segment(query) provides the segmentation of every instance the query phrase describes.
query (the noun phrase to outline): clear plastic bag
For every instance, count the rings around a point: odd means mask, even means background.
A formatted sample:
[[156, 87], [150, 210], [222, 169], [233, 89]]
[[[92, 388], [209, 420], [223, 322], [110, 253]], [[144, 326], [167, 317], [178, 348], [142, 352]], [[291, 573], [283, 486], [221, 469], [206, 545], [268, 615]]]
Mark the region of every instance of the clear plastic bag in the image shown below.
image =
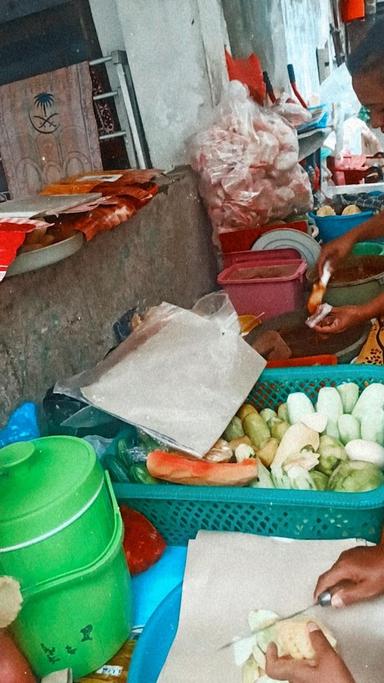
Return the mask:
[[236, 80], [228, 84], [228, 90], [217, 109], [215, 119], [208, 128], [194, 136], [190, 145], [191, 164], [200, 176], [200, 191], [206, 203], [216, 234], [262, 225], [273, 219], [282, 219], [291, 214], [304, 212], [312, 208], [313, 202], [309, 179], [298, 163], [298, 142], [297, 133], [287, 120], [271, 110], [260, 107], [250, 98], [246, 87]]
[[272, 111], [286, 119], [292, 126], [296, 127], [311, 122], [312, 118], [311, 112], [303, 107], [300, 103], [292, 100], [287, 93], [283, 93], [279, 99], [271, 108]]
[[159, 448], [165, 450], [165, 445], [153, 439], [143, 431], [130, 426], [119, 433], [113, 441], [109, 444], [102, 457], [102, 464], [104, 468], [108, 470], [113, 481], [118, 482], [129, 482], [138, 484], [155, 484], [160, 483], [150, 475], [147, 469], [146, 464], [147, 457], [150, 452]]
[[192, 311], [198, 315], [218, 324], [223, 331], [230, 330], [237, 334], [240, 334], [240, 325], [237, 313], [227, 293], [223, 291], [216, 291], [208, 294], [199, 299], [193, 306]]

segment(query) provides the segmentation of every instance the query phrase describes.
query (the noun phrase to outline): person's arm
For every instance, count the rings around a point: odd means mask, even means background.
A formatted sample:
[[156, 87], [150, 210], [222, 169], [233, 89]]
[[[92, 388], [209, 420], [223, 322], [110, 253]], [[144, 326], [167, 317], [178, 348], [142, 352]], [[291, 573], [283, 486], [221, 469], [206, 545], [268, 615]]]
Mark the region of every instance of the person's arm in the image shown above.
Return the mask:
[[353, 247], [357, 242], [384, 237], [384, 216], [380, 213], [338, 238], [328, 243], [323, 247], [318, 263], [319, 276], [321, 276], [325, 262], [330, 261], [331, 267], [334, 271], [338, 264], [349, 254]]
[[380, 294], [369, 302], [365, 304], [359, 306], [361, 313], [361, 320], [369, 320], [373, 318], [379, 318], [384, 316], [384, 294]]
[[315, 660], [298, 660], [288, 657], [278, 657], [277, 646], [273, 644], [268, 647], [266, 659], [266, 674], [275, 680], [289, 681], [291, 683], [355, 683], [352, 675], [342, 660], [334, 650], [316, 624], [310, 624], [309, 627], [311, 640], [315, 654]]
[[333, 592], [332, 607], [343, 607], [364, 600], [370, 599], [384, 594], [384, 545], [381, 543], [375, 546], [367, 547], [356, 547], [342, 553], [337, 561], [330, 570], [321, 575], [316, 586], [314, 595], [316, 601], [322, 592], [334, 587], [340, 586], [340, 589]]
[[384, 316], [384, 294], [381, 294], [366, 304], [335, 307], [330, 314], [317, 325], [313, 329], [321, 334], [336, 334], [341, 333], [348, 329], [375, 318], [379, 318]]
[[354, 243], [361, 241], [375, 239], [384, 237], [384, 216], [380, 213], [379, 213], [355, 228], [349, 231]]

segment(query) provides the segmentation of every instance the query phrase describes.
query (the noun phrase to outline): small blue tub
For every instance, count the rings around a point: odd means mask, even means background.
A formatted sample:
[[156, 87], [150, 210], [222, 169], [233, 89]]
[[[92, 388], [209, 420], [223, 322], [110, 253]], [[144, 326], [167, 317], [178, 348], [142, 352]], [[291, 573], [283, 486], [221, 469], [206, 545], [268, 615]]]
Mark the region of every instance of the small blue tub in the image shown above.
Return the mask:
[[152, 615], [147, 624], [135, 647], [128, 674], [128, 683], [156, 683], [167, 658], [177, 632], [182, 596], [182, 584], [178, 584], [164, 599]]
[[325, 243], [329, 242], [345, 234], [354, 228], [368, 220], [374, 215], [374, 211], [364, 211], [360, 213], [344, 216], [340, 215], [319, 217], [313, 213], [310, 214], [319, 229], [319, 238]]

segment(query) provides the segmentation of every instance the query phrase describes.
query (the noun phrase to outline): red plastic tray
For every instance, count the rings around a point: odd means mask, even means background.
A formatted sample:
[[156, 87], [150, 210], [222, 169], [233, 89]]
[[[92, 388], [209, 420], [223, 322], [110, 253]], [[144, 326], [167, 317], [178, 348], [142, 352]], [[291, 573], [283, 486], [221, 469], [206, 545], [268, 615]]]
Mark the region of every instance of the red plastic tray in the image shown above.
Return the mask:
[[288, 223], [271, 225], [223, 233], [219, 234], [219, 238], [221, 247], [223, 253], [234, 252], [247, 251], [251, 249], [255, 241], [262, 235], [276, 229], [293, 229], [307, 233], [308, 229], [307, 221], [295, 221]]
[[308, 357], [296, 358], [284, 360], [277, 360], [267, 361], [267, 368], [281, 368], [298, 367], [315, 366], [324, 365], [329, 366], [338, 364], [338, 359], [336, 355], [330, 355], [321, 355]]

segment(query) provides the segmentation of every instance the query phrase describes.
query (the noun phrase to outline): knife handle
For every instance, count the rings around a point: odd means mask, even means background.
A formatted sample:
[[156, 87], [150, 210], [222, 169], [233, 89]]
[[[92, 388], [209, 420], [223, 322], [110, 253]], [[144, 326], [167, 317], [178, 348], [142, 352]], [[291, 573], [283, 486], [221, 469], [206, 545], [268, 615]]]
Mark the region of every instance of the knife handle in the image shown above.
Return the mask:
[[332, 600], [333, 596], [340, 590], [345, 587], [349, 587], [354, 584], [350, 581], [341, 582], [321, 593], [318, 598], [318, 604], [323, 607], [332, 606]]

